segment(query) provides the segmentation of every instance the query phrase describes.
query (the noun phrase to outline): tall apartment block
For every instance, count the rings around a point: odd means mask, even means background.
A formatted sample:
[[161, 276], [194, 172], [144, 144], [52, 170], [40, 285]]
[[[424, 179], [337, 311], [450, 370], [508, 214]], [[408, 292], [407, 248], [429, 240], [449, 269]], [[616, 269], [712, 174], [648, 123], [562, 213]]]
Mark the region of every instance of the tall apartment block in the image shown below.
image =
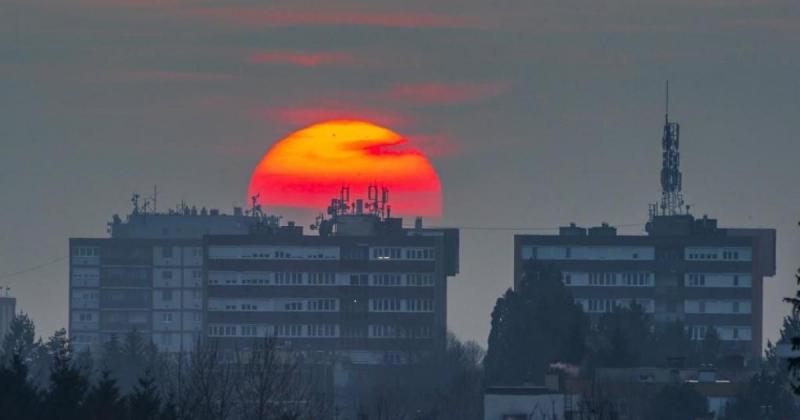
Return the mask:
[[713, 325], [728, 350], [756, 357], [761, 355], [763, 310], [763, 278], [775, 275], [775, 231], [770, 229], [718, 229], [716, 220], [705, 218], [696, 219], [689, 215], [670, 216], [655, 216], [647, 226], [647, 235], [616, 235], [616, 229], [607, 225], [585, 229], [573, 225], [561, 228], [559, 235], [515, 235], [515, 287], [520, 286], [526, 262], [533, 260], [556, 265], [562, 272], [562, 279], [584, 311], [594, 316], [613, 310], [615, 306], [628, 306], [635, 301], [659, 323], [682, 319], [690, 330], [692, 339], [702, 340], [708, 327]]
[[114, 335], [120, 337], [134, 329], [153, 341], [160, 350], [168, 352], [189, 351], [201, 336], [203, 321], [203, 270], [202, 237], [206, 234], [222, 234], [247, 233], [256, 219], [235, 208], [233, 215], [220, 214], [217, 210], [208, 211], [185, 207], [165, 213], [146, 212], [135, 202], [133, 213], [124, 221], [117, 217], [109, 224], [110, 238], [71, 238], [69, 242], [70, 252], [70, 278], [69, 333], [75, 348], [79, 350], [100, 345]]
[[204, 242], [207, 315], [205, 319], [207, 334], [227, 347], [246, 347], [256, 337], [273, 336], [282, 347], [298, 350], [327, 353], [353, 364], [367, 365], [407, 363], [409, 359], [443, 348], [446, 334], [447, 280], [458, 272], [459, 235], [456, 229], [423, 229], [419, 220], [414, 228], [402, 228], [402, 219], [390, 217], [378, 201], [369, 206], [358, 200], [350, 207], [344, 197], [333, 201], [329, 213], [332, 217], [318, 224], [319, 235], [305, 235], [300, 227], [290, 226], [272, 228], [246, 235], [207, 235]]
[[645, 235], [618, 235], [616, 229], [607, 225], [583, 228], [572, 225], [561, 228], [558, 235], [515, 235], [515, 287], [519, 287], [525, 265], [531, 260], [553, 264], [561, 270], [563, 281], [586, 312], [593, 315], [612, 311], [614, 307], [638, 303], [660, 323], [678, 319], [685, 322], [693, 339], [702, 340], [708, 327], [714, 326], [728, 351], [757, 358], [762, 354], [763, 278], [775, 275], [775, 255], [776, 233], [774, 229], [719, 228], [715, 219], [693, 217], [684, 205], [681, 191], [682, 178], [679, 168], [679, 126], [666, 116], [662, 141], [664, 162], [661, 171], [662, 198], [660, 203], [651, 207]]

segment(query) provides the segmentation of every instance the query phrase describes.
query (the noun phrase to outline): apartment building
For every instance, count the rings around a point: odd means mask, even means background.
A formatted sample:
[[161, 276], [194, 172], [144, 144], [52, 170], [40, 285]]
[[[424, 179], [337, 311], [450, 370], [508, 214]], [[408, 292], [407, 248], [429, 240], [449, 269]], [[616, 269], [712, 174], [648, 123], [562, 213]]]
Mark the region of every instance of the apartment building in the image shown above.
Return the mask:
[[618, 235], [616, 229], [607, 225], [587, 229], [572, 225], [561, 228], [558, 235], [515, 235], [515, 287], [519, 287], [524, 274], [525, 264], [532, 260], [552, 264], [562, 271], [562, 279], [584, 311], [593, 316], [612, 311], [615, 306], [627, 306], [638, 303], [660, 323], [679, 319], [685, 322], [693, 339], [702, 341], [708, 327], [714, 326], [727, 349], [756, 357], [761, 355], [763, 311], [763, 283], [765, 278], [775, 274], [775, 229], [756, 229], [718, 228], [716, 220], [704, 217], [697, 219], [689, 215], [668, 216], [654, 216], [647, 225], [647, 235]]
[[170, 352], [190, 351], [201, 335], [203, 322], [203, 274], [202, 235], [218, 233], [247, 233], [255, 220], [238, 209], [231, 215], [185, 207], [179, 210], [165, 213], [146, 213], [137, 206], [124, 222], [116, 215], [109, 225], [110, 238], [71, 238], [69, 242], [70, 253], [69, 334], [77, 351], [102, 344], [114, 335], [120, 338], [134, 329], [154, 342], [161, 351]]
[[458, 231], [454, 229], [423, 229], [420, 222], [413, 228], [403, 228], [401, 219], [359, 212], [338, 215], [321, 226], [319, 235], [305, 235], [300, 227], [288, 226], [249, 235], [207, 235], [204, 240], [205, 274], [207, 287], [205, 324], [208, 335], [227, 346], [246, 347], [255, 337], [274, 336], [281, 346], [297, 350], [335, 355], [349, 363], [366, 365], [383, 364], [402, 364], [443, 347], [446, 333], [447, 280], [458, 272]]

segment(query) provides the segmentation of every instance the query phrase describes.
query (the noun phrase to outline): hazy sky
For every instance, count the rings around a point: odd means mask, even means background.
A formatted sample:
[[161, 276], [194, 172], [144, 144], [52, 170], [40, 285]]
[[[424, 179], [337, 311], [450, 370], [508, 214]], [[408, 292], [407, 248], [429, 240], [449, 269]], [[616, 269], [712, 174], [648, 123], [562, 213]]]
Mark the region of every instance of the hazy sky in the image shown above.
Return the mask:
[[[69, 236], [103, 236], [112, 213], [127, 213], [132, 191], [146, 192], [158, 183], [161, 207], [185, 201], [228, 210], [244, 204], [250, 173], [272, 142], [305, 124], [336, 116], [361, 117], [391, 127], [428, 154], [440, 174], [444, 192], [444, 218], [437, 223], [450, 226], [552, 227], [573, 221], [582, 224], [644, 224], [648, 205], [659, 197], [660, 136], [663, 119], [663, 80], [671, 79], [672, 116], [682, 124], [682, 164], [686, 197], [696, 214], [717, 217], [724, 226], [778, 228], [778, 275], [766, 282], [765, 329], [772, 338], [787, 307], [779, 299], [795, 291], [793, 272], [800, 264], [800, 185], [798, 181], [800, 92], [800, 4], [796, 0], [552, 1], [306, 1], [52, 0], [3, 0], [0, 4], [0, 276], [66, 256]], [[485, 343], [493, 301], [512, 284], [512, 231], [463, 230], [461, 272], [450, 284], [449, 325], [458, 335]], [[23, 275], [2, 279], [45, 335], [66, 325], [68, 276], [66, 260]], [[624, 228], [625, 233], [641, 233], [642, 225]]]

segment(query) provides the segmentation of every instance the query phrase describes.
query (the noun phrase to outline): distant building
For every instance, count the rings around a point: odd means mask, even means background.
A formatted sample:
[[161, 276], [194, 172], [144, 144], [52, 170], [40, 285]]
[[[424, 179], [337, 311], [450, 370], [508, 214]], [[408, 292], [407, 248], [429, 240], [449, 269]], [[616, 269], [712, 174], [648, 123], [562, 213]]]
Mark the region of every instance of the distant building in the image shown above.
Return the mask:
[[563, 281], [586, 312], [593, 316], [612, 311], [615, 306], [627, 306], [634, 302], [640, 305], [660, 323], [681, 319], [688, 325], [692, 339], [703, 340], [708, 327], [715, 327], [727, 349], [757, 358], [762, 355], [763, 278], [775, 275], [775, 254], [776, 234], [774, 229], [719, 228], [715, 219], [692, 217], [681, 196], [682, 176], [679, 167], [679, 126], [666, 116], [662, 141], [663, 164], [661, 171], [662, 198], [660, 204], [651, 206], [649, 221], [646, 226], [647, 235], [618, 235], [615, 228], [606, 224], [586, 229], [573, 224], [560, 228], [558, 235], [515, 235], [515, 287], [519, 287], [526, 263], [531, 260], [553, 264], [562, 271]]
[[[558, 378], [556, 382], [545, 386], [499, 386], [489, 387], [485, 390], [483, 398], [484, 406], [484, 420], [543, 420], [579, 418], [577, 410], [580, 402], [579, 396], [568, 393], [558, 383]], [[553, 379], [548, 375], [548, 380]]]
[[532, 260], [554, 264], [562, 271], [562, 279], [584, 311], [593, 316], [612, 311], [615, 306], [627, 306], [635, 302], [654, 317], [656, 322], [684, 320], [693, 339], [702, 340], [709, 326], [714, 326], [727, 349], [757, 358], [761, 356], [763, 309], [763, 278], [775, 275], [775, 231], [768, 229], [724, 229], [716, 227], [716, 220], [686, 216], [656, 216], [648, 225], [648, 235], [617, 235], [614, 228], [608, 226], [586, 229], [573, 226], [562, 228], [559, 235], [515, 235], [515, 287], [519, 287], [526, 262]]
[[454, 229], [424, 229], [419, 220], [415, 228], [402, 228], [402, 219], [389, 217], [374, 210], [367, 212], [359, 199], [349, 211], [331, 210], [332, 219], [320, 221], [318, 235], [305, 235], [299, 226], [284, 226], [246, 235], [207, 235], [204, 242], [205, 272], [208, 287], [206, 297], [206, 332], [227, 347], [246, 347], [256, 337], [273, 336], [282, 347], [331, 355], [349, 364], [403, 364], [444, 347], [446, 334], [447, 280], [458, 272], [458, 231]]
[[12, 321], [16, 312], [16, 298], [9, 296], [6, 289], [5, 295], [0, 297], [0, 342], [8, 332]]
[[221, 214], [217, 211], [184, 207], [180, 210], [163, 213], [146, 213], [135, 203], [133, 213], [123, 222], [117, 215], [109, 225], [111, 238], [70, 238], [70, 274], [69, 333], [76, 350], [99, 345], [115, 334], [120, 338], [130, 331], [135, 329], [156, 344], [160, 350], [168, 352], [189, 351], [200, 337], [203, 323], [202, 236], [206, 234], [245, 234], [257, 219], [236, 208], [233, 215]]

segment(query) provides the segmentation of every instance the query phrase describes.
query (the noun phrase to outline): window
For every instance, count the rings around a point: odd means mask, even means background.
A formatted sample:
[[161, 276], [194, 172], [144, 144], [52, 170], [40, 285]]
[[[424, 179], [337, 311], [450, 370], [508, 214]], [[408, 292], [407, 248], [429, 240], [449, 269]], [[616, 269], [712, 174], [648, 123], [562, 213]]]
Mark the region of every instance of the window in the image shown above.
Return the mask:
[[192, 278], [197, 279], [201, 278], [200, 277], [200, 270], [192, 270]]
[[571, 276], [570, 274], [566, 274], [564, 277], [564, 284], [566, 285], [570, 285], [571, 283]]
[[734, 339], [738, 339], [739, 337], [739, 329], [734, 327], [732, 333], [733, 331], [733, 337]]
[[733, 278], [733, 283], [734, 287], [738, 287], [739, 285], [739, 277], [738, 275], [734, 275]]
[[732, 305], [732, 311], [735, 313], [739, 313], [740, 309], [740, 305], [738, 301], [734, 301]]
[[173, 314], [171, 313], [166, 313], [162, 314], [162, 321], [165, 323], [171, 323], [173, 320]]
[[699, 304], [699, 312], [701, 313], [705, 313], [706, 311], [706, 305], [705, 301], [700, 301]]
[[172, 258], [173, 256], [173, 251], [172, 247], [162, 247], [162, 258]]
[[162, 275], [162, 279], [168, 280], [173, 278], [173, 272], [169, 270], [165, 270], [161, 272]]
[[87, 322], [92, 321], [92, 314], [90, 313], [80, 313], [79, 316], [79, 321], [83, 322]]
[[172, 295], [172, 290], [163, 290], [162, 293], [162, 300], [165, 301], [172, 301], [173, 296]]

